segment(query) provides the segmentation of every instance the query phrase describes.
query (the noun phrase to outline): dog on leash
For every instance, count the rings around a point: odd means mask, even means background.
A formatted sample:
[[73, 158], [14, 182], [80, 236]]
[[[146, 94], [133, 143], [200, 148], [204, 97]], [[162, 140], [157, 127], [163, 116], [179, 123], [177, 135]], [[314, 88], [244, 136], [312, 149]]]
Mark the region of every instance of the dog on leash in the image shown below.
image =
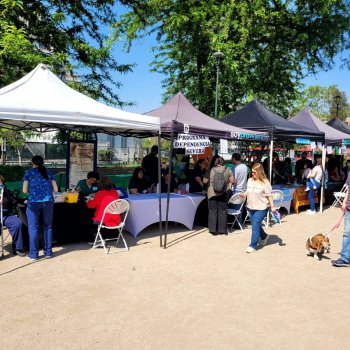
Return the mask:
[[306, 242], [306, 249], [307, 255], [313, 255], [316, 260], [320, 260], [321, 257], [323, 253], [329, 253], [330, 249], [330, 245], [329, 238], [326, 236], [322, 234], [316, 234], [316, 235], [309, 237], [307, 241]]

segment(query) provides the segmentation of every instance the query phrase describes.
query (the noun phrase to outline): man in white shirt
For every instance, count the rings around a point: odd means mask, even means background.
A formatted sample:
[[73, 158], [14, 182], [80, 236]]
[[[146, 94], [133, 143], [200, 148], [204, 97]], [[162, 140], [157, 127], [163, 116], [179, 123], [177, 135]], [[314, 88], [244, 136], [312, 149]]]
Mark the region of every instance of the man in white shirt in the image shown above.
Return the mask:
[[241, 155], [238, 153], [234, 153], [232, 156], [232, 163], [235, 166], [233, 172], [234, 177], [235, 181], [233, 187], [233, 194], [237, 193], [244, 192], [247, 190], [247, 180], [248, 170], [246, 165], [241, 163]]
[[[241, 163], [241, 155], [238, 153], [234, 153], [231, 160], [233, 165], [234, 165], [233, 173], [234, 179], [234, 183], [232, 187], [232, 190], [233, 194], [238, 193], [245, 192], [247, 189], [247, 183], [248, 169], [246, 165]], [[243, 224], [243, 214], [239, 215], [238, 220], [242, 226]], [[239, 209], [240, 205], [236, 204], [232, 206], [235, 209]], [[245, 208], [243, 208], [244, 213], [245, 212]]]

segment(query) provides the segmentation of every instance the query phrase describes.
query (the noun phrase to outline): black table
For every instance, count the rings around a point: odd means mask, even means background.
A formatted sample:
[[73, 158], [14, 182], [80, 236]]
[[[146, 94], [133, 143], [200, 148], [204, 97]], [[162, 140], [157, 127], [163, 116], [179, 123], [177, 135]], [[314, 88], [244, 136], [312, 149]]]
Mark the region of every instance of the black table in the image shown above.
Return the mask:
[[[93, 225], [92, 220], [95, 209], [89, 209], [84, 201], [78, 201], [78, 203], [55, 203], [54, 207], [53, 224], [53, 241], [60, 243], [65, 243], [83, 241], [87, 241], [91, 239], [93, 233], [97, 231], [96, 225]], [[28, 225], [26, 213], [26, 205], [18, 205], [18, 214], [24, 225], [24, 235], [26, 235]]]

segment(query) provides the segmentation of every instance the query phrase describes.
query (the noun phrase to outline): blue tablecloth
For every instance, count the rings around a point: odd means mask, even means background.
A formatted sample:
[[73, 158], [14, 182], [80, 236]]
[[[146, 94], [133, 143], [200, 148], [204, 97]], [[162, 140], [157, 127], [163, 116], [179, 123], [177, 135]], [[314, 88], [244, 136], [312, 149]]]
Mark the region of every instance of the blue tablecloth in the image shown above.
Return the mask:
[[285, 208], [289, 215], [290, 211], [291, 203], [293, 199], [293, 196], [295, 189], [299, 187], [301, 185], [294, 185], [290, 187], [287, 187], [283, 185], [274, 185], [272, 186], [273, 190], [280, 190], [282, 191], [284, 195], [282, 200], [275, 200], [274, 202], [278, 207]]

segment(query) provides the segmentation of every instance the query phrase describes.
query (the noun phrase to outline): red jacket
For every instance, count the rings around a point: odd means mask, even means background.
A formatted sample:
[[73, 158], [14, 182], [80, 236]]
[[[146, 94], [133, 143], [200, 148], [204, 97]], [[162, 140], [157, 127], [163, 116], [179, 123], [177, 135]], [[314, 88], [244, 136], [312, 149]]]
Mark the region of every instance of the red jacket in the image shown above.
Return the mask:
[[[87, 201], [87, 208], [96, 208], [93, 220], [101, 222], [104, 211], [108, 204], [117, 199], [119, 199], [119, 196], [116, 190], [102, 190], [98, 191], [92, 200]], [[103, 224], [110, 227], [118, 225], [121, 220], [119, 213], [118, 215], [106, 214], [104, 218]]]

